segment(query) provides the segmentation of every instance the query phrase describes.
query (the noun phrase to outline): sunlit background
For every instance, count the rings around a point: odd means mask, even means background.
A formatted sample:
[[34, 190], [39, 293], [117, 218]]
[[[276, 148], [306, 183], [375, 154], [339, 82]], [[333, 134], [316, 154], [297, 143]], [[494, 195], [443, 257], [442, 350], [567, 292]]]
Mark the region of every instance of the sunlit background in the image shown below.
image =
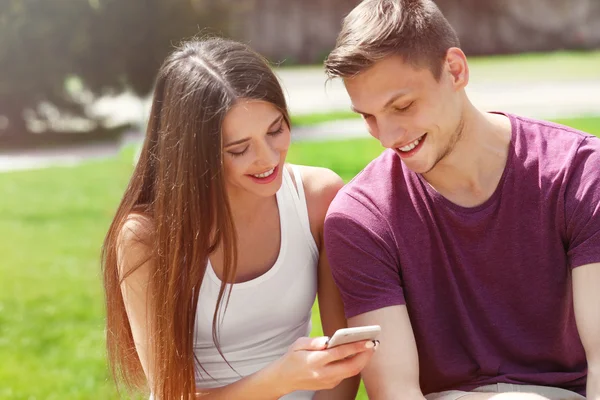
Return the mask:
[[[349, 100], [339, 80], [326, 84], [321, 64], [334, 42], [343, 16], [359, 2], [351, 0], [0, 0], [0, 399], [113, 399], [118, 398], [106, 367], [104, 341], [104, 312], [99, 260], [101, 242], [131, 172], [135, 152], [142, 137], [154, 76], [165, 55], [181, 40], [196, 35], [219, 34], [247, 42], [272, 61], [286, 92], [293, 118], [295, 140], [290, 153], [290, 162], [330, 167], [348, 181], [382, 150], [377, 142], [367, 136], [362, 121], [349, 111]], [[483, 109], [507, 111], [556, 121], [600, 135], [600, 0], [440, 0], [436, 1], [460, 35], [463, 48], [470, 58], [471, 78], [468, 91], [473, 101]], [[313, 335], [321, 331], [315, 308]], [[357, 398], [367, 399], [363, 388]]]

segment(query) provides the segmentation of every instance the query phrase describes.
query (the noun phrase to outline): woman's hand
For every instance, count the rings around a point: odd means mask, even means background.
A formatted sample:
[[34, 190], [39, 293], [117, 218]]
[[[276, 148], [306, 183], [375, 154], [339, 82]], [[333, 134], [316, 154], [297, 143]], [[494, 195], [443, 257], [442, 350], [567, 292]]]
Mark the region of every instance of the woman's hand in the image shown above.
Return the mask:
[[330, 389], [338, 385], [342, 380], [359, 374], [366, 365], [376, 349], [376, 342], [370, 341], [363, 341], [341, 345], [330, 349], [326, 349], [328, 337], [311, 338], [303, 337], [295, 341], [284, 356], [269, 366], [275, 378], [275, 384], [281, 387], [283, 394], [299, 390], [309, 390], [314, 391]]

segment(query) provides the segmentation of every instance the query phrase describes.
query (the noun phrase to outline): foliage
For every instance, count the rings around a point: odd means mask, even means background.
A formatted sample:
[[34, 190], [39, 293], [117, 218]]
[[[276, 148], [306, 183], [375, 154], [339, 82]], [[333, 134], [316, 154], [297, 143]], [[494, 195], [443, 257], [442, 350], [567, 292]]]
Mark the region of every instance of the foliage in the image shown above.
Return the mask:
[[[143, 96], [150, 92], [157, 69], [172, 47], [181, 40], [200, 33], [211, 15], [210, 25], [217, 29], [223, 23], [217, 16], [226, 14], [219, 11], [222, 6], [199, 0], [51, 0], [3, 0], [0, 5], [0, 68], [2, 75], [0, 82], [0, 135], [18, 135], [33, 131], [55, 130], [82, 130], [72, 124], [65, 127], [56, 124], [57, 120], [83, 118], [84, 123], [78, 125], [86, 130], [105, 127], [107, 122], [92, 118], [84, 106], [99, 95], [127, 91]], [[36, 120], [41, 121], [36, 125], [31, 124]]]

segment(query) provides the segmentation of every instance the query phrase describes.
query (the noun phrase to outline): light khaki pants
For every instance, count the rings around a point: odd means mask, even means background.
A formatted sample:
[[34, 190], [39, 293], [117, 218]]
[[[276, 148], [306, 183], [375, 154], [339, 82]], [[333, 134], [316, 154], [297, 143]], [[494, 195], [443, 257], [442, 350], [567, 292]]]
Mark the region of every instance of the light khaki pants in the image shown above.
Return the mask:
[[506, 393], [510, 392], [525, 393], [532, 393], [537, 394], [552, 400], [585, 400], [585, 398], [577, 393], [565, 389], [552, 387], [529, 385], [521, 385], [500, 383], [498, 384], [486, 385], [475, 389], [471, 392], [467, 392], [454, 390], [428, 394], [425, 398], [428, 400], [456, 400], [473, 393]]

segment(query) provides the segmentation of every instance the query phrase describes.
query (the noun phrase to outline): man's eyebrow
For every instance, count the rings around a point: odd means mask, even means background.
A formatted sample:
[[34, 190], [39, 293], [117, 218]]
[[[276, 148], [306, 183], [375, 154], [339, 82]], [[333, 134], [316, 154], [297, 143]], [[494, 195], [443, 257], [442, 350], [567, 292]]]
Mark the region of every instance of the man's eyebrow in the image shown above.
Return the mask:
[[[405, 89], [403, 89], [393, 94], [392, 95], [385, 104], [383, 108], [383, 109], [387, 109], [388, 108], [396, 101], [409, 93], [409, 90]], [[353, 105], [349, 106], [353, 112], [364, 115], [370, 115], [370, 114], [359, 110]]]
[[402, 89], [391, 96], [388, 100], [384, 106], [384, 109], [386, 109], [390, 107], [393, 103], [402, 97], [408, 94], [410, 92], [406, 89]]

